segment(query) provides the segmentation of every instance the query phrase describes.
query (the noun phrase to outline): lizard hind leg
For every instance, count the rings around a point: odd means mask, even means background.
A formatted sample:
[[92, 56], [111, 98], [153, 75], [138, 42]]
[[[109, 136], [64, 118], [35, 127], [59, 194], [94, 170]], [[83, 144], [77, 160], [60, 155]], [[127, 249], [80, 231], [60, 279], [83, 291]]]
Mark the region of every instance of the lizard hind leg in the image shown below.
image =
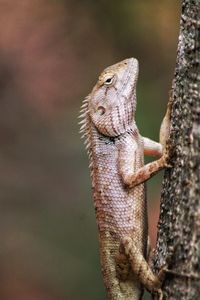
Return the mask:
[[163, 300], [163, 294], [161, 289], [162, 283], [164, 279], [165, 273], [166, 273], [164, 268], [160, 270], [160, 271], [157, 275], [153, 274], [153, 273], [150, 267], [145, 259], [143, 255], [139, 250], [130, 237], [124, 237], [121, 242], [121, 245], [123, 245], [125, 255], [127, 256], [129, 261], [131, 265], [132, 271], [135, 276], [138, 280], [150, 293], [155, 294], [157, 295], [159, 300]]

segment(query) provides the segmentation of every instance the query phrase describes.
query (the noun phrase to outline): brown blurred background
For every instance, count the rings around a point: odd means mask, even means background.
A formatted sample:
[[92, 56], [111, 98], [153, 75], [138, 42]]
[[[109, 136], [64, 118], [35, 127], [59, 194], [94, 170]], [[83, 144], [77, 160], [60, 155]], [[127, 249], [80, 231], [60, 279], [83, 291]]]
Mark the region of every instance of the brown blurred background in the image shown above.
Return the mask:
[[[175, 64], [180, 8], [180, 4], [173, 0], [158, 1], [122, 0], [70, 0], [0, 0], [0, 224], [0, 300], [84, 300], [101, 300], [106, 299], [99, 265], [97, 231], [91, 194], [91, 187], [86, 153], [78, 132], [77, 117], [81, 102], [90, 91], [102, 69], [127, 57], [137, 57], [140, 62], [140, 73], [138, 91], [137, 123], [142, 134], [157, 140], [160, 125], [166, 106]], [[151, 240], [155, 244], [156, 224], [158, 215], [161, 174], [148, 183], [149, 191], [148, 196]]]

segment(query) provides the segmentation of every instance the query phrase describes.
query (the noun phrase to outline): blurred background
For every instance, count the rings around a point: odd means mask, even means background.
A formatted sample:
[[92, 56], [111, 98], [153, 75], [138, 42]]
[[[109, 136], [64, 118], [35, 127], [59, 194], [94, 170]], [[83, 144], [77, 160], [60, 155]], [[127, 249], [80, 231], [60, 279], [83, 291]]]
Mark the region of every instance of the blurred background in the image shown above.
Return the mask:
[[[99, 266], [97, 231], [93, 206], [87, 156], [78, 131], [77, 119], [79, 108], [84, 97], [88, 94], [95, 83], [99, 74], [104, 68], [125, 58], [134, 56], [140, 60], [140, 73], [137, 92], [138, 96], [137, 123], [142, 135], [158, 140], [159, 126], [165, 111], [174, 70], [179, 25], [180, 5], [179, 1], [169, 0], [162, 1], [120, 0], [75, 0], [0, 0], [0, 300], [83, 300], [102, 300], [106, 298]], [[159, 198], [162, 174], [159, 174], [148, 183], [149, 222], [151, 239], [154, 246], [156, 238], [156, 224], [159, 212]]]

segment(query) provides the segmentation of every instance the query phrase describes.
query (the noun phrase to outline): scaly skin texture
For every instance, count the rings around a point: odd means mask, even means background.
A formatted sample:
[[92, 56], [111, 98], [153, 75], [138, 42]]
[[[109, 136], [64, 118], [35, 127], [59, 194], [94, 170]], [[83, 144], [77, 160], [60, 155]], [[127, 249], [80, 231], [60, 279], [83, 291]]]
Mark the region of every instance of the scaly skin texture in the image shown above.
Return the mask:
[[[131, 58], [107, 68], [103, 71], [91, 93], [83, 102], [81, 118], [81, 130], [86, 138], [86, 146], [89, 156], [94, 201], [99, 234], [101, 264], [103, 276], [109, 299], [114, 300], [138, 300], [142, 298], [143, 286], [153, 293], [157, 293], [162, 300], [162, 293], [160, 287], [163, 274], [157, 277], [152, 273], [146, 261], [147, 253], [147, 209], [144, 182], [156, 172], [165, 166], [166, 161], [162, 154], [162, 145], [141, 136], [134, 121], [134, 115], [136, 107], [136, 86], [138, 74], [138, 60]], [[157, 161], [144, 166], [144, 152], [161, 158]]]

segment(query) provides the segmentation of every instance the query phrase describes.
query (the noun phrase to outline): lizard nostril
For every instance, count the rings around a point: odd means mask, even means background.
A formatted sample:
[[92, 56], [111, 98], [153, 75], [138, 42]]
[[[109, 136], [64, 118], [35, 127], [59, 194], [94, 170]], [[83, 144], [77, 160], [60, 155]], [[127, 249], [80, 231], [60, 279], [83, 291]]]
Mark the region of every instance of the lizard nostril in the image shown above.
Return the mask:
[[106, 111], [104, 107], [103, 106], [99, 106], [97, 109], [97, 110], [100, 115], [104, 115]]

